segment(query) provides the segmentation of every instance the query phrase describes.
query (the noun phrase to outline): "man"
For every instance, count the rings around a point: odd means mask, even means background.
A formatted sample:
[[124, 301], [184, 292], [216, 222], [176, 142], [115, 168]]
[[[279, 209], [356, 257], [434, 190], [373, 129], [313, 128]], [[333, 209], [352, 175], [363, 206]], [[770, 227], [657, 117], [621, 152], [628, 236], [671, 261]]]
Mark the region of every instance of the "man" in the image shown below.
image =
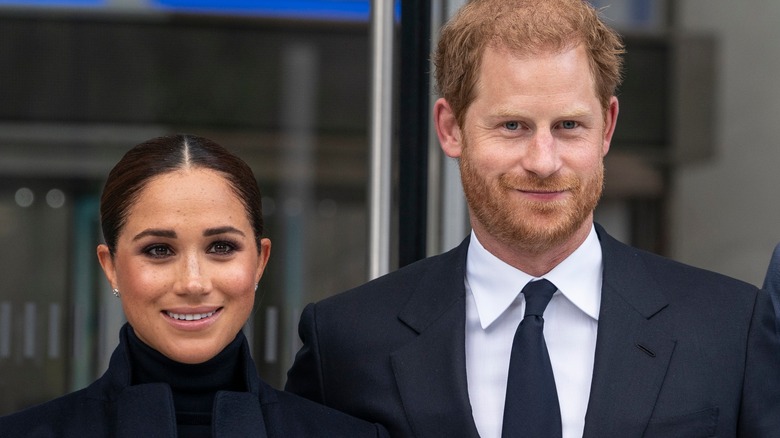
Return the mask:
[[[693, 268], [621, 244], [593, 222], [593, 211], [602, 192], [603, 164], [618, 118], [617, 88], [623, 48], [618, 35], [604, 26], [591, 6], [583, 0], [475, 0], [466, 5], [443, 29], [435, 57], [437, 82], [442, 97], [434, 105], [435, 126], [445, 155], [458, 159], [473, 232], [457, 249], [410, 265], [345, 293], [305, 308], [299, 330], [304, 344], [288, 374], [287, 389], [356, 416], [384, 424], [394, 437], [648, 437], [703, 436], [780, 437], [780, 355], [769, 297], [752, 286], [727, 277]], [[526, 316], [544, 332], [540, 353], [516, 355], [513, 350], [524, 322], [526, 288], [538, 280], [552, 282], [554, 294], [544, 310]], [[517, 386], [514, 361], [536, 359], [540, 365], [520, 365], [520, 372], [541, 370], [539, 377]], [[518, 410], [517, 396], [548, 377], [550, 367], [555, 381], [547, 383]], [[537, 408], [543, 397], [554, 405], [516, 423], [516, 419]], [[529, 431], [549, 415], [554, 419], [536, 433]]]
[[777, 325], [777, 332], [780, 337], [780, 242], [775, 247], [769, 263], [763, 285], [763, 289], [767, 291], [772, 299], [778, 324]]

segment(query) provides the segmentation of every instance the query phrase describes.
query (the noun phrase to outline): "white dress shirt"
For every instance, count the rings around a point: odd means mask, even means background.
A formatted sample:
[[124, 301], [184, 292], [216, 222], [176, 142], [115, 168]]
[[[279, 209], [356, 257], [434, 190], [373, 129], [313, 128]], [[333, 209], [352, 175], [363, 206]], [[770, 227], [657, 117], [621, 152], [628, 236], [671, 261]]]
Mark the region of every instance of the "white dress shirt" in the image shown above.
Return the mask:
[[[466, 365], [469, 397], [477, 430], [482, 438], [501, 438], [501, 433], [511, 347], [516, 329], [524, 315], [525, 301], [520, 291], [527, 283], [535, 278], [505, 263], [486, 250], [472, 232], [467, 256], [466, 275]], [[591, 228], [590, 234], [578, 249], [543, 277], [558, 287], [544, 313], [544, 334], [552, 365], [561, 410], [563, 438], [582, 437], [593, 370], [602, 281], [602, 252], [595, 229]]]

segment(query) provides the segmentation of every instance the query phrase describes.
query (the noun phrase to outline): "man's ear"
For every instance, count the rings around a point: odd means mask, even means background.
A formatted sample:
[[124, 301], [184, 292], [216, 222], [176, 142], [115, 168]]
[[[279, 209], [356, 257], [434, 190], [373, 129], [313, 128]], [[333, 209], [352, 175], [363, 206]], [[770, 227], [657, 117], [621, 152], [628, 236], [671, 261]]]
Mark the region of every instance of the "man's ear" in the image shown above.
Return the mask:
[[444, 98], [440, 98], [434, 103], [433, 114], [434, 122], [442, 150], [448, 157], [457, 158], [461, 156], [463, 144], [462, 139], [462, 132], [459, 126], [456, 118], [448, 102]]
[[619, 105], [617, 97], [613, 96], [611, 98], [609, 107], [606, 112], [605, 117], [605, 122], [602, 157], [608, 153], [615, 130], [619, 111]]

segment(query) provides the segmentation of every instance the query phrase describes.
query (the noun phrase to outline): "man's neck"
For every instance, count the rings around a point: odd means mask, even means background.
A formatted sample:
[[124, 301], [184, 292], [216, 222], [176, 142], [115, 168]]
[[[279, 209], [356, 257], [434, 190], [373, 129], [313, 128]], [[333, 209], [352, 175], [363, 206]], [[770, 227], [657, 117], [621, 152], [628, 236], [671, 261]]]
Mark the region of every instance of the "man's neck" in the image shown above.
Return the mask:
[[585, 241], [593, 225], [592, 217], [585, 221], [566, 239], [560, 243], [540, 250], [528, 250], [518, 243], [508, 242], [498, 239], [478, 227], [473, 227], [475, 234], [485, 249], [506, 263], [534, 277], [542, 277], [570, 255]]

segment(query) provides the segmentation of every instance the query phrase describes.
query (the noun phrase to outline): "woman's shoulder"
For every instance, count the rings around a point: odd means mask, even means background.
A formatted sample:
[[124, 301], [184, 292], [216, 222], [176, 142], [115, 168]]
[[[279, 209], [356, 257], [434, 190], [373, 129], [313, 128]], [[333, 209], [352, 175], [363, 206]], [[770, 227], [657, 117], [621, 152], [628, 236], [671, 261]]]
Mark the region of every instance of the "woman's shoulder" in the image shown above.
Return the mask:
[[[4, 433], [1, 435], [11, 437], [20, 436], [41, 437], [86, 436], [100, 426], [103, 418], [104, 402], [96, 398], [90, 396], [90, 388], [86, 388], [8, 415], [0, 417], [0, 430]], [[70, 431], [75, 425], [79, 430]]]

